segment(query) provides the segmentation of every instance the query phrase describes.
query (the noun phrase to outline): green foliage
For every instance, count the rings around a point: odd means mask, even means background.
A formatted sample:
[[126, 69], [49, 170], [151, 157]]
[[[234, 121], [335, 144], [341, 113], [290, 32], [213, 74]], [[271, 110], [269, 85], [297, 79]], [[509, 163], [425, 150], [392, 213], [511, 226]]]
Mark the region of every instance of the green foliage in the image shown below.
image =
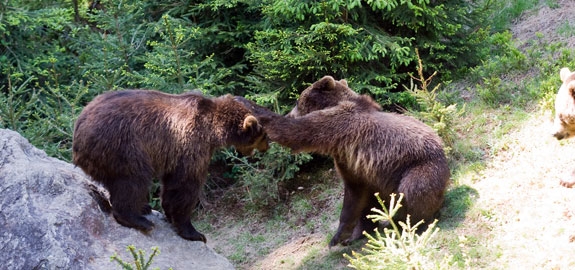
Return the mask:
[[151, 208], [154, 210], [164, 213], [162, 208], [160, 194], [161, 196], [161, 184], [160, 180], [156, 179], [154, 179], [150, 188], [148, 196], [148, 202]]
[[424, 52], [424, 59], [431, 69], [441, 70], [444, 75], [463, 66], [472, 66], [480, 61], [474, 48], [480, 48], [486, 37], [482, 27], [484, 22], [481, 18], [484, 6], [490, 5], [490, 1], [460, 1], [432, 2], [420, 0], [414, 1], [319, 1], [315, 2], [287, 1], [271, 1], [262, 7], [263, 21], [264, 27], [255, 33], [253, 41], [247, 44], [248, 56], [254, 67], [254, 74], [250, 77], [253, 84], [252, 90], [258, 94], [265, 94], [271, 89], [282, 104], [298, 95], [299, 91], [309, 83], [327, 74], [340, 78], [346, 78], [352, 87], [361, 92], [367, 92], [386, 105], [399, 84], [408, 82], [409, 78], [405, 71], [415, 63], [414, 47], [422, 48]]
[[562, 83], [559, 76], [560, 69], [564, 67], [569, 67], [572, 71], [572, 67], [574, 53], [572, 49], [566, 48], [565, 42], [555, 42], [549, 43], [544, 40], [542, 34], [536, 34], [537, 39], [533, 40], [531, 45], [526, 53], [528, 58], [532, 64], [530, 66], [537, 71], [537, 76], [532, 78], [534, 86], [527, 89], [530, 97], [539, 101], [540, 108], [544, 110], [554, 110], [554, 105], [555, 97]]
[[[137, 270], [145, 270], [150, 269], [152, 261], [155, 256], [160, 254], [159, 248], [155, 247], [151, 248], [153, 253], [146, 259], [144, 251], [140, 249], [136, 250], [135, 246], [130, 245], [126, 248], [131, 254], [133, 258], [133, 262], [126, 262], [121, 259], [116, 253], [111, 256], [111, 261], [117, 262], [123, 269], [130, 270], [136, 269]], [[158, 267], [153, 269], [159, 269]], [[173, 268], [168, 268], [171, 269]]]
[[[517, 18], [522, 15], [524, 11], [532, 8], [540, 3], [540, 0], [516, 0], [514, 1], [494, 1], [494, 7], [492, 17], [492, 27], [497, 31], [502, 31], [507, 30], [512, 22]], [[551, 2], [556, 0], [546, 0], [549, 6], [555, 5]]]
[[0, 110], [0, 126], [4, 128], [9, 128], [20, 133], [24, 133], [30, 124], [28, 120], [33, 112], [33, 109], [38, 98], [37, 93], [33, 92], [27, 86], [33, 78], [31, 77], [24, 80], [16, 78], [15, 82], [20, 85], [13, 86], [12, 76], [8, 73], [7, 80], [8, 82], [6, 92], [4, 92], [4, 85], [0, 86]]
[[557, 30], [558, 34], [562, 37], [568, 38], [575, 35], [575, 25], [572, 23], [568, 21], [566, 21], [561, 25], [559, 26]]
[[430, 249], [431, 240], [435, 237], [440, 228], [435, 228], [437, 220], [430, 224], [427, 229], [420, 234], [417, 233], [418, 227], [422, 225], [423, 220], [411, 226], [409, 216], [405, 222], [399, 222], [399, 227], [392, 218], [402, 206], [401, 201], [404, 195], [400, 193], [399, 200], [395, 201], [396, 194], [391, 194], [389, 208], [386, 208], [384, 201], [380, 198], [378, 193], [375, 194], [382, 208], [382, 209], [373, 208], [372, 210], [375, 214], [366, 216], [374, 222], [389, 222], [392, 228], [384, 228], [383, 235], [376, 228], [373, 236], [366, 232], [363, 233], [368, 239], [366, 246], [362, 249], [362, 253], [358, 252], [352, 251], [352, 255], [344, 254], [344, 257], [350, 262], [349, 267], [357, 269], [433, 269], [431, 268], [441, 269], [446, 267], [448, 262], [447, 258], [440, 262], [436, 262], [433, 258]]
[[283, 182], [292, 179], [299, 170], [299, 165], [311, 160], [311, 154], [303, 153], [293, 155], [290, 150], [272, 142], [269, 149], [264, 153], [256, 153], [253, 158], [249, 159], [246, 157], [238, 157], [236, 152], [228, 151], [224, 151], [225, 157], [231, 160], [235, 163], [233, 170], [234, 176], [239, 179], [239, 185], [246, 191], [244, 200], [250, 205], [257, 208], [258, 207], [267, 206], [278, 202], [280, 198], [279, 185]]
[[472, 68], [469, 73], [472, 79], [478, 81], [482, 81], [486, 78], [506, 74], [512, 71], [525, 71], [527, 68], [526, 61], [526, 57], [519, 49], [515, 47], [512, 41], [512, 34], [506, 30], [505, 32], [495, 33], [489, 37], [487, 45], [484, 49], [489, 56], [489, 59], [482, 61], [482, 65]]
[[[422, 61], [419, 57], [418, 51], [416, 50], [418, 57], [417, 77], [412, 76], [412, 82], [410, 87], [403, 86], [416, 98], [420, 110], [409, 112], [433, 128], [443, 140], [445, 152], [449, 155], [458, 137], [455, 128], [461, 116], [464, 112], [464, 108], [457, 108], [457, 104], [453, 104], [446, 106], [438, 99], [438, 91], [440, 84], [435, 85], [433, 89], [429, 90], [432, 80], [436, 73], [426, 78], [423, 72], [423, 66]], [[413, 84], [414, 79], [419, 85]]]
[[487, 77], [489, 78], [484, 78], [481, 84], [477, 84], [476, 86], [479, 98], [486, 104], [493, 107], [497, 107], [503, 104], [507, 104], [513, 101], [513, 97], [509, 91], [502, 84], [502, 80], [498, 77]]
[[[76, 117], [83, 108], [79, 105], [90, 90], [80, 82], [67, 86], [52, 87], [48, 86], [39, 90], [38, 100], [35, 104], [34, 112], [28, 121], [33, 121], [34, 125], [32, 131], [37, 134], [30, 142], [45, 150], [52, 155], [64, 160], [71, 160], [70, 150], [72, 146], [72, 140], [74, 124]], [[41, 131], [41, 135], [36, 133]]]
[[[511, 32], [493, 34], [490, 39], [492, 51], [491, 57], [483, 61], [482, 65], [472, 68], [470, 74], [471, 81], [475, 83], [476, 92], [482, 103], [494, 108], [515, 104], [521, 106], [538, 99], [540, 108], [547, 110], [552, 110], [556, 93], [560, 84], [558, 73], [560, 68], [572, 65], [573, 51], [565, 48], [564, 42], [547, 42], [541, 33], [536, 33], [536, 39], [530, 40], [524, 52], [513, 46]], [[513, 80], [514, 76], [524, 77], [524, 80]], [[526, 73], [530, 73], [528, 77], [521, 76]]]
[[17, 6], [17, 1], [5, 1], [0, 7], [0, 83], [0, 127], [13, 129], [26, 137], [34, 144], [45, 149], [51, 155], [69, 160], [69, 143], [71, 139], [71, 126], [76, 113], [72, 110], [78, 106], [78, 100], [74, 98], [82, 95], [83, 91], [76, 88], [78, 83], [70, 80], [74, 79], [76, 61], [66, 48], [69, 38], [66, 34], [72, 29], [73, 14], [70, 9], [55, 3], [35, 9], [29, 9]]
[[[289, 108], [301, 89], [325, 74], [347, 79], [354, 89], [370, 94], [383, 104], [400, 103], [408, 108], [414, 102], [397, 87], [410, 79], [406, 72], [415, 62], [413, 47], [421, 48], [428, 68], [438, 68], [445, 75], [464, 66], [473, 66], [482, 57], [476, 49], [485, 39], [485, 9], [491, 1], [475, 1], [453, 0], [442, 2], [418, 0], [402, 1], [292, 1], [208, 0], [192, 3], [179, 0], [158, 1], [123, 1], [101, 0], [94, 6], [87, 0], [34, 2], [14, 0], [4, 0], [0, 8], [0, 85], [23, 86], [26, 95], [18, 94], [19, 101], [30, 106], [18, 107], [22, 114], [31, 114], [34, 98], [59, 100], [63, 97], [72, 102], [79, 96], [74, 89], [80, 86], [82, 94], [66, 119], [73, 121], [81, 107], [99, 93], [113, 89], [128, 88], [146, 88], [178, 93], [188, 89], [198, 89], [208, 95], [236, 94], [243, 95], [250, 93], [256, 100], [272, 102], [279, 112]], [[60, 132], [59, 138], [51, 138], [43, 141], [57, 143], [71, 140], [67, 132]], [[40, 137], [50, 132], [38, 128], [29, 130], [27, 137]], [[69, 156], [61, 146], [48, 150], [50, 155]], [[1, 91], [5, 98], [16, 93], [4, 86]], [[53, 124], [64, 122], [63, 118], [46, 120]]]
[[[50, 86], [27, 88], [28, 84], [34, 81], [33, 77], [23, 80], [9, 73], [9, 82], [6, 93], [0, 86], [0, 128], [8, 128], [16, 131], [28, 138], [31, 143], [42, 148], [51, 155], [66, 160], [71, 160], [70, 152], [74, 119], [81, 109], [78, 105], [87, 92], [87, 88], [83, 85], [75, 85], [55, 87]], [[13, 81], [20, 84], [16, 86], [12, 85]]]

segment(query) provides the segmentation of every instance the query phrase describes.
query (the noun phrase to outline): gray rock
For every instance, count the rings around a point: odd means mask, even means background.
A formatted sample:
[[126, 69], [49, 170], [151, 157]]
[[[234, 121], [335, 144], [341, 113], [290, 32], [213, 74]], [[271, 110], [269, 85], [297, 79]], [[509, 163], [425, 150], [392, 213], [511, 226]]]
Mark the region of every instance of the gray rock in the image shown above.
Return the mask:
[[0, 129], [0, 269], [120, 269], [119, 263], [111, 261], [110, 257], [115, 253], [126, 262], [133, 261], [131, 255], [126, 249], [129, 244], [146, 252], [146, 259], [152, 252], [151, 247], [158, 247], [161, 253], [153, 259], [152, 267], [180, 269], [234, 269], [229, 261], [216, 253], [203, 243], [184, 240], [177, 235], [168, 223], [163, 220], [163, 215], [155, 211], [147, 217], [156, 225], [153, 231], [147, 235], [136, 230], [120, 226], [110, 214], [101, 210], [97, 195], [105, 191], [96, 185], [78, 168], [71, 164], [47, 156], [46, 153], [33, 147], [28, 141], [17, 133], [9, 130]]

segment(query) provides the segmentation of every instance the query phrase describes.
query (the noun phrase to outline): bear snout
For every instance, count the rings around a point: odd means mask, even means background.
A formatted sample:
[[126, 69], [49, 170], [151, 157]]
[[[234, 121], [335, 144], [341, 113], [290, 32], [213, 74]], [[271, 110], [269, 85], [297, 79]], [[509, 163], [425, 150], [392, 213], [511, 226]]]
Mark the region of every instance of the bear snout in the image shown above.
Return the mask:
[[[558, 140], [568, 139], [574, 136], [575, 134], [575, 123], [573, 123], [573, 121], [572, 117], [555, 117], [557, 118], [553, 121], [553, 125], [551, 129], [551, 134]], [[561, 120], [563, 119], [567, 119], [567, 121]]]
[[561, 132], [556, 132], [552, 134], [557, 140], [561, 140], [567, 137], [567, 135]]

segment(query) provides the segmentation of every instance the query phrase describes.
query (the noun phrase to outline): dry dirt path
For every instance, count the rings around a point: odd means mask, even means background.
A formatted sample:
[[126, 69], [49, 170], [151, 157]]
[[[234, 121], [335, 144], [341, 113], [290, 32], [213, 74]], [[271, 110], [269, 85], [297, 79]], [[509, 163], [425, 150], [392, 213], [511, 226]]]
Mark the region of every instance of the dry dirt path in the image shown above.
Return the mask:
[[559, 142], [550, 135], [549, 115], [532, 115], [520, 129], [506, 135], [499, 151], [488, 164], [486, 169], [466, 180], [480, 195], [475, 204], [478, 208], [488, 212], [487, 216], [491, 229], [488, 239], [493, 252], [499, 252], [498, 258], [487, 268], [500, 269], [575, 269], [575, 190], [562, 187], [559, 183], [560, 179], [575, 169], [575, 140]]

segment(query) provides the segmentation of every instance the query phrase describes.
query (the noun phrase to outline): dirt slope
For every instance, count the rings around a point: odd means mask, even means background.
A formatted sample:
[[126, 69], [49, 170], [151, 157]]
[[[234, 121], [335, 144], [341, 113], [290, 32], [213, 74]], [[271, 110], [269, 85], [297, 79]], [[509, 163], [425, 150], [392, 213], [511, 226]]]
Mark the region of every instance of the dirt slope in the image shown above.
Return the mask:
[[560, 41], [566, 43], [566, 47], [575, 48], [575, 35], [572, 30], [568, 31], [569, 26], [575, 25], [575, 1], [571, 0], [557, 0], [557, 6], [550, 7], [545, 3], [553, 1], [541, 0], [542, 7], [533, 11], [523, 14], [511, 30], [515, 39], [517, 39], [519, 48], [522, 48], [529, 42], [537, 39], [540, 33], [540, 38], [549, 43]]

